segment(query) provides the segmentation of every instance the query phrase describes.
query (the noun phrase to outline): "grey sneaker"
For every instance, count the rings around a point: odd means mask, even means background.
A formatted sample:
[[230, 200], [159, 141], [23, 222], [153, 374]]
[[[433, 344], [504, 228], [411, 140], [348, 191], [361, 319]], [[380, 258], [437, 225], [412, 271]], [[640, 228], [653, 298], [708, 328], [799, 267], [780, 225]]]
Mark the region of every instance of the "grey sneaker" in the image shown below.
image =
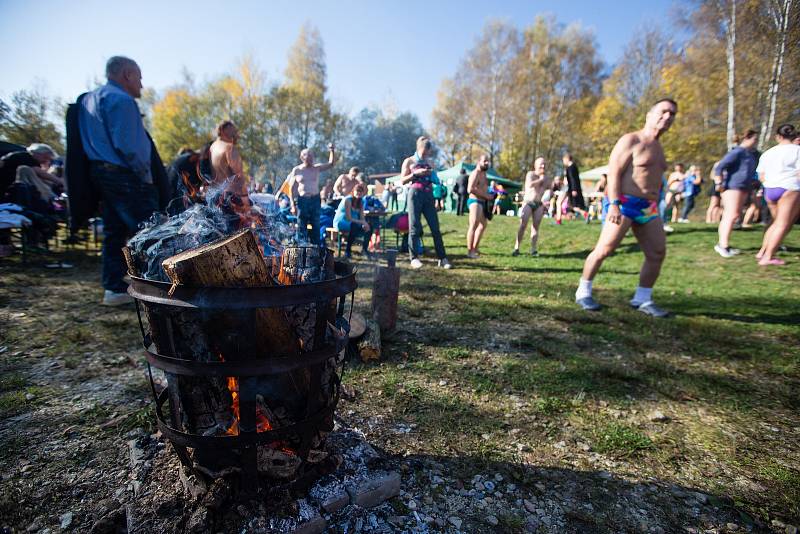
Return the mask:
[[536, 249], [532, 249], [530, 252], [530, 256], [533, 257], [538, 257], [539, 255], [538, 250]]
[[598, 311], [603, 307], [593, 299], [594, 298], [590, 296], [580, 299], [576, 299], [576, 303], [585, 311]]
[[105, 290], [102, 305], [107, 306], [119, 306], [127, 304], [133, 302], [133, 298], [126, 292], [114, 292], [109, 290]]
[[452, 269], [452, 265], [446, 257], [438, 261], [438, 266], [444, 269]]
[[659, 318], [664, 318], [669, 316], [669, 312], [660, 308], [655, 305], [653, 301], [649, 301], [639, 305], [636, 309], [644, 314]]

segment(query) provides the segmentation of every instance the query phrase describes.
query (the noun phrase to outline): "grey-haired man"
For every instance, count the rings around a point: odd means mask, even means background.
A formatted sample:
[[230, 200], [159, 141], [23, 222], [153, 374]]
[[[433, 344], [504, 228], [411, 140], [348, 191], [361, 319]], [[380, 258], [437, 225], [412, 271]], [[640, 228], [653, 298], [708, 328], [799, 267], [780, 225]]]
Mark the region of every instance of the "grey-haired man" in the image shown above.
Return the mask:
[[102, 197], [104, 230], [102, 280], [105, 291], [103, 304], [114, 306], [130, 302], [125, 281], [126, 265], [121, 251], [127, 240], [150, 215], [158, 209], [158, 193], [151, 174], [151, 145], [143, 124], [140, 111], [135, 99], [141, 97], [141, 70], [134, 60], [121, 56], [113, 56], [106, 64], [107, 84], [86, 94], [81, 100], [78, 120], [82, 144], [90, 162], [91, 181]]

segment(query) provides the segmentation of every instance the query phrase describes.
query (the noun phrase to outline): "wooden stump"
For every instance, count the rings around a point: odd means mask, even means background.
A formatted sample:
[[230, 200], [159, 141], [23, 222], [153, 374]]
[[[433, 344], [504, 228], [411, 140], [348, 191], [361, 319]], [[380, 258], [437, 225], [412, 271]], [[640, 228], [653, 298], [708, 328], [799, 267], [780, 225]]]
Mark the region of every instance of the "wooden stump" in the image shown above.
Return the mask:
[[371, 360], [380, 360], [381, 354], [381, 332], [380, 327], [375, 320], [367, 320], [367, 330], [363, 337], [359, 340], [357, 345], [359, 356], [363, 362], [367, 362]]
[[399, 269], [393, 266], [376, 266], [371, 302], [373, 319], [379, 323], [382, 333], [388, 333], [395, 329], [397, 321], [397, 310], [400, 281], [400, 273]]

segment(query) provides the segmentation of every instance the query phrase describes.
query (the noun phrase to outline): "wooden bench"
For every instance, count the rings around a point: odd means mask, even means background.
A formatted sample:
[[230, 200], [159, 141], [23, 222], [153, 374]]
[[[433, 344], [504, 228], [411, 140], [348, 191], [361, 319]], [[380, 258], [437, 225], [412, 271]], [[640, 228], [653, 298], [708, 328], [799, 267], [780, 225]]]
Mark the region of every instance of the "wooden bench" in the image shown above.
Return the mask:
[[348, 236], [348, 232], [343, 232], [333, 227], [327, 227], [326, 230], [326, 236], [330, 241], [331, 243], [336, 242], [337, 257], [341, 257], [342, 246], [343, 240], [346, 244], [346, 240]]

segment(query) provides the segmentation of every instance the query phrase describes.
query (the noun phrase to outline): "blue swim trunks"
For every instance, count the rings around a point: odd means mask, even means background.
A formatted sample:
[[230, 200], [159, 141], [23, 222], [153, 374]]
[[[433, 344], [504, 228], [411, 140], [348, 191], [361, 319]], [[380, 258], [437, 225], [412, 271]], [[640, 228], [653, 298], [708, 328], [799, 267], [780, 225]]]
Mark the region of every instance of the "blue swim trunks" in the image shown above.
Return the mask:
[[469, 198], [467, 201], [467, 208], [468, 208], [473, 204], [480, 204], [481, 206], [485, 205], [485, 200], [473, 199], [475, 198]]
[[[634, 224], [641, 225], [645, 224], [659, 217], [657, 201], [634, 196], [621, 194], [619, 198], [621, 203], [620, 210], [622, 215], [632, 220]], [[610, 204], [607, 197], [603, 197], [603, 210], [606, 215]]]

